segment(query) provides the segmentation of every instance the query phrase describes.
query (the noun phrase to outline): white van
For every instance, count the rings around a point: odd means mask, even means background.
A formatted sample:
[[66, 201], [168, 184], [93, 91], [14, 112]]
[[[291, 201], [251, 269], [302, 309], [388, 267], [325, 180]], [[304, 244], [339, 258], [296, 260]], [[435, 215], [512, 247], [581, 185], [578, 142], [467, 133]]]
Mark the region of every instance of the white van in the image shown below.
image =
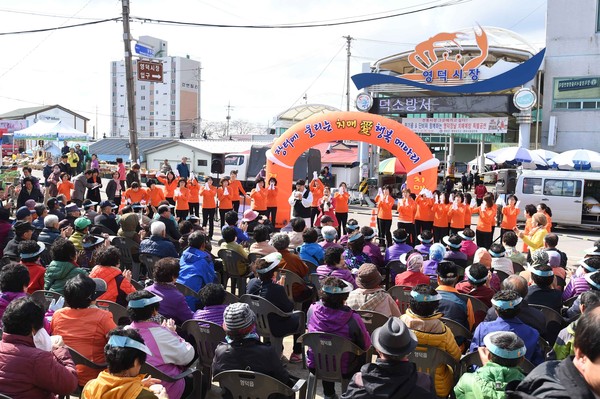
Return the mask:
[[[521, 170], [517, 178], [515, 193], [521, 203], [522, 210], [528, 204], [538, 204], [543, 203], [550, 207], [552, 212], [552, 223], [574, 226], [593, 226], [600, 227], [600, 173], [592, 172], [545, 170]], [[523, 211], [519, 217], [520, 222], [525, 219]]]

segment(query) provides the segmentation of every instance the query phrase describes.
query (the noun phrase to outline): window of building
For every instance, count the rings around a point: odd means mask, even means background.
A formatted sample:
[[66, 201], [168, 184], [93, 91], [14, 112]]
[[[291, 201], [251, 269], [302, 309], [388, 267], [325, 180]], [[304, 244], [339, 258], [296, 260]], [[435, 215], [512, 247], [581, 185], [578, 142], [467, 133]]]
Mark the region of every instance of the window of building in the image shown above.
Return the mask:
[[171, 116], [175, 116], [175, 111], [171, 111]]
[[141, 85], [141, 90], [145, 90], [145, 85]]
[[600, 32], [600, 0], [599, 0], [596, 5], [597, 8], [596, 13], [596, 32]]
[[159, 103], [158, 99], [157, 101], [156, 99], [155, 104], [157, 104], [158, 106]]
[[155, 123], [151, 121], [150, 124], [150, 126], [153, 126], [154, 124]]
[[177, 123], [173, 121], [172, 123], [171, 121], [171, 126], [175, 126], [176, 124]]
[[145, 106], [141, 106], [141, 110], [143, 111], [147, 108]]
[[175, 78], [174, 80], [173, 78], [171, 81], [172, 84], [175, 84], [176, 82]]
[[145, 121], [146, 119], [146, 117], [145, 116], [141, 116], [140, 119], [140, 120]]
[[562, 77], [554, 78], [553, 87], [553, 100], [552, 104], [554, 110], [596, 110], [600, 109], [600, 76], [575, 76], [573, 77]]
[[157, 90], [156, 89], [155, 94], [159, 94], [159, 90]]
[[145, 126], [140, 126], [140, 131], [145, 131], [146, 130]]
[[200, 160], [201, 159], [197, 160], [197, 166], [208, 166], [207, 160], [206, 159]]
[[145, 100], [145, 96], [141, 96], [141, 100]]

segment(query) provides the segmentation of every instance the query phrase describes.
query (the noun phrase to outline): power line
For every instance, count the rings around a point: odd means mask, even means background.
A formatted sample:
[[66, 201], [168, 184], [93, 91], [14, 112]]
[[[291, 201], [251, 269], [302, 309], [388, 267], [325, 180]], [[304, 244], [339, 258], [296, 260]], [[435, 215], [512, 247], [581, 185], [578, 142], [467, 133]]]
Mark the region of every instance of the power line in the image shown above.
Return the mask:
[[375, 17], [355, 19], [348, 21], [313, 23], [276, 24], [266, 25], [244, 24], [221, 24], [201, 23], [180, 21], [156, 19], [141, 17], [131, 17], [132, 19], [142, 23], [152, 23], [166, 25], [200, 27], [223, 28], [267, 29], [282, 29], [326, 27], [337, 26], [376, 21], [385, 19], [414, 14], [434, 9], [448, 7], [468, 2], [472, 0], [451, 0], [444, 3], [427, 7], [422, 7], [418, 9], [414, 10], [396, 13]]
[[60, 30], [73, 28], [93, 25], [100, 24], [113, 21], [120, 21], [121, 19], [120, 17], [105, 19], [70, 25], [66, 25], [55, 27], [49, 28], [45, 28], [30, 30], [18, 31], [4, 32], [0, 32], [0, 36], [15, 35], [20, 34], [37, 33]]

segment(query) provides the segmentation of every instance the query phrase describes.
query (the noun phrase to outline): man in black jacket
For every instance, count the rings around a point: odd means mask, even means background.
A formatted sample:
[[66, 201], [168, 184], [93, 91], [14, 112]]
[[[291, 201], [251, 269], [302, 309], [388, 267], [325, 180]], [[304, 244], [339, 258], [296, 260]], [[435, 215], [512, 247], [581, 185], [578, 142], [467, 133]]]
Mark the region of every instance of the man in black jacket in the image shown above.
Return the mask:
[[[213, 359], [212, 370], [213, 375], [230, 370], [247, 370], [268, 375], [290, 386], [294, 384], [287, 370], [282, 364], [281, 360], [276, 351], [271, 345], [261, 343], [259, 337], [254, 332], [256, 317], [247, 304], [238, 302], [230, 305], [225, 309], [223, 317], [225, 330], [227, 335], [227, 343], [221, 343], [217, 348]], [[231, 394], [225, 389], [224, 398], [232, 398]], [[282, 398], [282, 395], [271, 395], [270, 399]]]
[[102, 201], [99, 206], [101, 213], [94, 218], [94, 224], [103, 226], [114, 232], [115, 236], [118, 232], [119, 226], [116, 220], [116, 215], [112, 211], [115, 205], [109, 201]]
[[408, 360], [407, 355], [415, 349], [418, 343], [415, 335], [404, 323], [400, 318], [392, 317], [383, 326], [376, 329], [372, 335], [372, 344], [379, 355], [375, 363], [369, 363], [363, 366], [359, 372], [355, 374], [346, 391], [341, 398], [345, 399], [376, 398], [395, 399], [412, 398], [427, 399], [436, 397], [433, 391], [433, 384], [431, 378], [425, 374], [417, 372], [415, 364]]
[[507, 387], [507, 398], [550, 398], [559, 399], [563, 398], [592, 399], [600, 397], [600, 342], [597, 338], [600, 331], [600, 307], [596, 307], [584, 313], [578, 322], [575, 332], [574, 351], [575, 355], [567, 358], [562, 361], [551, 361], [543, 363], [530, 372], [513, 392]]

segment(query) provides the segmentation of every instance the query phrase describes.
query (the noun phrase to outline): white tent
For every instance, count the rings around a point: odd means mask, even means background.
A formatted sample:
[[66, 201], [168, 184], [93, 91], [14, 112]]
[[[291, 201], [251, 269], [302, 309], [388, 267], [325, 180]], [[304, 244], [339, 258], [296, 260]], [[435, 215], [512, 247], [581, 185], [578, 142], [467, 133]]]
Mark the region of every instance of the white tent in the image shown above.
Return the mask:
[[38, 121], [33, 125], [21, 130], [15, 131], [13, 136], [15, 139], [36, 140], [79, 141], [88, 141], [88, 137], [86, 133], [77, 130], [59, 121]]

